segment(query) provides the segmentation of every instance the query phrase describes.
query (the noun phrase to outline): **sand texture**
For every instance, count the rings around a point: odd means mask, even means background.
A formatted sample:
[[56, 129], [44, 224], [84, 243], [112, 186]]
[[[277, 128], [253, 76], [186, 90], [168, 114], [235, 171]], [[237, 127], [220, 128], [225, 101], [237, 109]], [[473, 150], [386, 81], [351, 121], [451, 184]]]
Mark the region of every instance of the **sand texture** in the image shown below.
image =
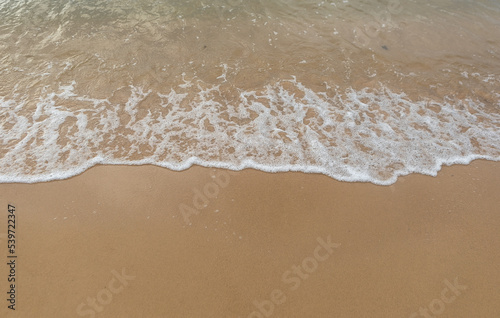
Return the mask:
[[[437, 177], [414, 175], [401, 178], [392, 186], [339, 182], [321, 175], [294, 173], [273, 174], [249, 170], [234, 172], [195, 167], [181, 173], [151, 166], [97, 166], [72, 179], [36, 184], [1, 184], [0, 242], [3, 259], [0, 274], [3, 299], [0, 308], [0, 317], [379, 317], [500, 317], [500, 218], [499, 207], [500, 167], [497, 163], [476, 161], [468, 166], [444, 167]], [[8, 203], [16, 207], [16, 311], [10, 310], [5, 296], [8, 291], [7, 229]]]

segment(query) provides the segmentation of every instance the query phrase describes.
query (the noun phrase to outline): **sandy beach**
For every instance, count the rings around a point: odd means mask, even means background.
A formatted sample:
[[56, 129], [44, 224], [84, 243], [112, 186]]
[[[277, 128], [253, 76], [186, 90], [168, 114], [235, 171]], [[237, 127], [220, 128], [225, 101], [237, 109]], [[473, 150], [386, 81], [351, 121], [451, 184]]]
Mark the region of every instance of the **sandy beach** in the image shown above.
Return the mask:
[[0, 2], [0, 293], [0, 318], [115, 318], [379, 318], [500, 318], [500, 1], [413, 0], [253, 1], [242, 0], [130, 1], [4, 0]]
[[[360, 317], [500, 317], [500, 275], [500, 219], [498, 190], [500, 186], [500, 165], [494, 162], [476, 161], [467, 166], [444, 167], [436, 178], [415, 174], [400, 178], [393, 186], [340, 182], [325, 176], [300, 173], [267, 173], [251, 170], [232, 172], [196, 167], [180, 173], [152, 166], [98, 166], [67, 180], [33, 184], [0, 184], [2, 210], [0, 221], [1, 248], [4, 262], [0, 269], [3, 298], [0, 313], [2, 317]], [[9, 204], [15, 207], [16, 222], [15, 277], [15, 310], [9, 309], [7, 279], [10, 271], [6, 237]]]

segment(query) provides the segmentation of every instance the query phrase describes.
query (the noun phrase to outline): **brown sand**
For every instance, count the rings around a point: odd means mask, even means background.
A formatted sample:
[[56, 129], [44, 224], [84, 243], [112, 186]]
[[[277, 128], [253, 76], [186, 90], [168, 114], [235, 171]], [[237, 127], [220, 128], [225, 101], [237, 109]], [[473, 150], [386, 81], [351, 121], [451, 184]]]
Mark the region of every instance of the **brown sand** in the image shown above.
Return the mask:
[[[500, 317], [500, 164], [491, 162], [477, 161], [468, 166], [444, 167], [437, 178], [419, 175], [405, 176], [392, 186], [339, 182], [325, 176], [299, 173], [270, 174], [251, 170], [230, 174], [227, 187], [220, 187], [217, 198], [208, 198], [208, 206], [190, 218], [192, 225], [186, 225], [179, 209], [180, 203], [193, 208], [193, 190], [206, 188], [216, 191], [210, 169], [195, 167], [181, 173], [150, 166], [99, 166], [68, 180], [35, 184], [0, 184], [1, 201], [0, 234], [5, 234], [7, 227], [7, 203], [15, 205], [17, 217], [16, 310], [7, 310], [8, 274], [6, 236], [1, 237], [2, 264], [0, 274], [2, 298], [0, 309], [0, 317], [78, 317], [77, 308], [93, 317], [91, 308], [86, 303], [97, 297], [98, 317], [427, 317], [418, 310], [426, 306], [429, 317]], [[342, 244], [328, 251], [318, 243], [318, 239], [327, 241], [329, 236], [332, 242]], [[130, 277], [121, 283], [116, 277], [122, 272]], [[263, 313], [259, 313], [254, 301], [263, 303]], [[293, 274], [294, 265], [306, 267]], [[449, 288], [454, 284], [460, 285], [457, 289]]]

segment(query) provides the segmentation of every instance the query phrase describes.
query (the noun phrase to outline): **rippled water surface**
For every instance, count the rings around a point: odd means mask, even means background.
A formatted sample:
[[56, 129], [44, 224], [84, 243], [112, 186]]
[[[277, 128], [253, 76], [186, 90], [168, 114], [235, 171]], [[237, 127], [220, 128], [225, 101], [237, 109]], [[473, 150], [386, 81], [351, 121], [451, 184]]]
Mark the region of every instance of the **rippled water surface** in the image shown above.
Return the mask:
[[0, 0], [0, 182], [34, 182], [65, 178], [79, 173], [96, 163], [121, 164], [154, 164], [178, 170], [197, 164], [235, 169], [252, 167], [267, 171], [289, 171], [320, 172], [340, 180], [391, 184], [400, 175], [416, 172], [434, 175], [442, 164], [467, 163], [476, 158], [500, 160], [500, 3], [496, 1], [437, 0], [337, 1], [298, 0], [134, 1]]

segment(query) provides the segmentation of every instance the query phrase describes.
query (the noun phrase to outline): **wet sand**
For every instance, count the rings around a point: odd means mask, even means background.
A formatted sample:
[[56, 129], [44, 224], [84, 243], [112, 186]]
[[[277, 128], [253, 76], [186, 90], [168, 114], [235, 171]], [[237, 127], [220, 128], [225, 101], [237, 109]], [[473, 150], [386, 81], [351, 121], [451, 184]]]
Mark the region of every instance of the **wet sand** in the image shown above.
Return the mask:
[[[294, 173], [273, 174], [250, 170], [232, 173], [212, 169], [194, 167], [181, 173], [151, 166], [97, 166], [82, 174], [67, 180], [33, 184], [1, 184], [0, 245], [3, 257], [0, 278], [3, 297], [0, 308], [0, 317], [192, 317], [500, 317], [500, 275], [500, 196], [500, 164], [477, 160], [468, 166], [444, 167], [437, 177], [412, 175], [401, 178], [392, 186], [339, 182], [321, 175]], [[16, 213], [16, 311], [7, 310], [8, 274], [6, 240], [8, 204], [15, 205]]]

